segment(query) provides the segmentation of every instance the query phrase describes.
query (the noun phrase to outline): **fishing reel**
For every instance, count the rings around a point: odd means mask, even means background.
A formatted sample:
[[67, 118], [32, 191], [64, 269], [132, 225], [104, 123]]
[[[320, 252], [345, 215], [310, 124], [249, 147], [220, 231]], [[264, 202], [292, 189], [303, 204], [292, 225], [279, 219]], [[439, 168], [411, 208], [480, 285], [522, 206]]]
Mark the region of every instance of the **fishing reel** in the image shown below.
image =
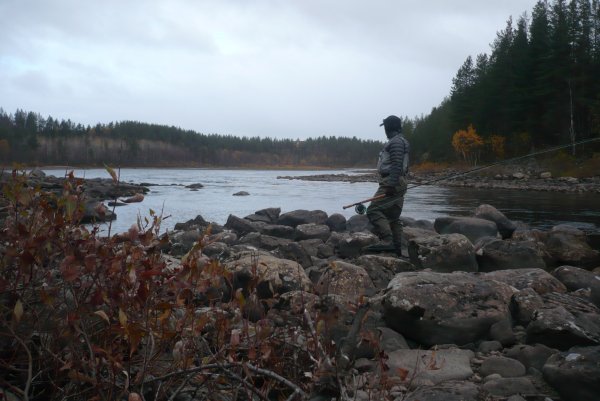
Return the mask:
[[359, 204], [355, 205], [355, 212], [360, 215], [364, 215], [366, 212], [367, 208], [361, 203], [357, 203]]

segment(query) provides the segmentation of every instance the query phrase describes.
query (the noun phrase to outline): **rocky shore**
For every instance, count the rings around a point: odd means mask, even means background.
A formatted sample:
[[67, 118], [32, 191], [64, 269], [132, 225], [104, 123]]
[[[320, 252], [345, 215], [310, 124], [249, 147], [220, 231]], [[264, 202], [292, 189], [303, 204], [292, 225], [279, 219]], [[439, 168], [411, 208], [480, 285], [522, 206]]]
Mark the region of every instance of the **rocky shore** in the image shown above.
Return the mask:
[[[457, 170], [450, 170], [440, 173], [410, 173], [408, 177], [409, 181], [409, 188], [424, 185], [433, 185], [453, 187], [462, 187], [486, 189], [501, 189], [585, 193], [600, 193], [600, 176], [583, 178], [567, 177], [552, 177], [552, 173], [545, 171], [517, 170], [513, 172], [500, 172], [495, 174], [477, 175], [463, 175]], [[279, 176], [278, 179], [290, 179], [312, 181], [336, 181], [353, 183], [358, 182], [377, 182], [378, 178], [375, 172], [353, 174], [324, 174], [300, 176]]]
[[[452, 400], [569, 401], [599, 400], [600, 394], [600, 252], [590, 247], [583, 231], [564, 225], [543, 231], [518, 227], [493, 206], [481, 205], [468, 217], [443, 217], [431, 222], [403, 218], [404, 230], [403, 257], [392, 254], [366, 254], [363, 249], [377, 241], [365, 216], [356, 215], [350, 218], [317, 210], [298, 210], [282, 214], [278, 208], [264, 209], [245, 217], [230, 215], [224, 226], [205, 221], [201, 216], [176, 226], [166, 249], [174, 269], [198, 243], [207, 260], [219, 260], [233, 275], [234, 287], [241, 288], [254, 279], [259, 299], [245, 312], [250, 321], [284, 326], [290, 316], [300, 314], [304, 307], [319, 311], [334, 311], [335, 319], [322, 329], [322, 335], [339, 349], [338, 367], [343, 365], [356, 377], [376, 373], [387, 376], [392, 385], [389, 399], [420, 401]], [[357, 384], [352, 400], [384, 399]]]

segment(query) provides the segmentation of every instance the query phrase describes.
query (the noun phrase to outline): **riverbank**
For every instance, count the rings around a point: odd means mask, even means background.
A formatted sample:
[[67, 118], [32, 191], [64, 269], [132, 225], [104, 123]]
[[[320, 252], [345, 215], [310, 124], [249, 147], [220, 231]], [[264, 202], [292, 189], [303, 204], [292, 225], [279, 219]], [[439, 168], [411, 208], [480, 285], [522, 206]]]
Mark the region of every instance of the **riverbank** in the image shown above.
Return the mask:
[[[518, 172], [508, 174], [464, 175], [458, 170], [447, 170], [437, 173], [408, 173], [409, 189], [419, 186], [434, 184], [440, 186], [476, 188], [481, 189], [496, 189], [519, 190], [544, 191], [578, 193], [600, 193], [600, 176], [584, 178], [566, 177], [554, 177], [548, 172], [542, 172], [534, 175], [526, 173]], [[278, 176], [279, 179], [314, 181], [335, 181], [355, 183], [360, 182], [378, 182], [378, 177], [376, 171], [367, 173], [347, 174], [325, 174], [298, 176]]]

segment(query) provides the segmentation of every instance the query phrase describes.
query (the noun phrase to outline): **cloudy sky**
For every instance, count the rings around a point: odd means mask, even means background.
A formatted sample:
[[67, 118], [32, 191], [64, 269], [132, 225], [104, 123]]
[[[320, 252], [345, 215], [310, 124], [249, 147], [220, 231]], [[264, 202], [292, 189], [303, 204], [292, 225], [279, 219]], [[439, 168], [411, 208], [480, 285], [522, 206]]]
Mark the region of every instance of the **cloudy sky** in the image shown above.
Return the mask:
[[0, 107], [11, 113], [19, 108], [87, 124], [126, 120], [172, 125], [205, 133], [286, 138], [303, 138], [323, 135], [354, 136], [366, 139], [383, 139], [383, 130], [377, 126], [382, 118], [390, 114], [412, 117], [429, 113], [449, 92], [454, 75], [467, 56], [488, 53], [497, 31], [504, 29], [510, 16], [516, 19], [526, 11], [530, 16], [535, 0], [165, 0], [0, 0]]

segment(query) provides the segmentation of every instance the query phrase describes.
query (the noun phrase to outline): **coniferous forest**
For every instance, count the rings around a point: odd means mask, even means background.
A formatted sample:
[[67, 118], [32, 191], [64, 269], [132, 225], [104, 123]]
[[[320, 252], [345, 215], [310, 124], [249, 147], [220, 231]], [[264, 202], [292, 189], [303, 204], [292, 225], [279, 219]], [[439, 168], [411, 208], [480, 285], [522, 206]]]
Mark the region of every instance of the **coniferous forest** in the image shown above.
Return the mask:
[[[516, 20], [508, 19], [506, 27], [498, 33], [492, 44], [490, 54], [469, 55], [456, 73], [450, 95], [428, 115], [414, 119], [414, 131], [409, 133], [416, 161], [456, 158], [456, 150], [451, 143], [456, 131], [472, 129], [481, 139], [483, 158], [488, 160], [521, 155], [536, 150], [600, 136], [600, 2], [596, 0], [556, 0], [554, 1], [538, 1], [531, 13], [527, 13]], [[596, 145], [587, 147], [587, 151], [599, 151]], [[501, 149], [493, 149], [498, 142], [503, 143]]]
[[[469, 55], [454, 76], [451, 92], [430, 114], [412, 118], [404, 117], [404, 132], [411, 143], [411, 159], [415, 162], [464, 160], [470, 162], [501, 160], [557, 145], [570, 143], [600, 136], [600, 0], [538, 1], [531, 13], [526, 13], [515, 21], [510, 17], [491, 44], [490, 54]], [[107, 163], [125, 166], [209, 166], [300, 167], [315, 166], [332, 167], [373, 166], [382, 142], [349, 138], [323, 137], [305, 140], [239, 137], [214, 134], [207, 135], [172, 127], [129, 121], [89, 126], [21, 110], [9, 115], [0, 108], [0, 164], [14, 163], [41, 164], [100, 165]], [[598, 143], [577, 148], [577, 157], [589, 155], [600, 150]]]

